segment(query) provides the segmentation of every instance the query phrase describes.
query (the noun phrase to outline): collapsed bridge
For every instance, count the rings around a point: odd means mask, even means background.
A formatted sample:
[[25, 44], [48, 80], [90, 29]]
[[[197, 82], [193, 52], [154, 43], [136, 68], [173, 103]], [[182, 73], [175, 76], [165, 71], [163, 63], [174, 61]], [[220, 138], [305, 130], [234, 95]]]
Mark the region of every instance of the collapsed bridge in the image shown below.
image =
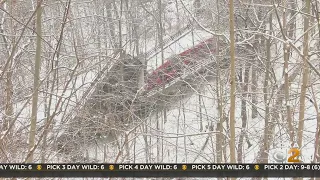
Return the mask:
[[[199, 38], [195, 42], [194, 33], [189, 28], [185, 28], [185, 32], [178, 32], [179, 34], [169, 38], [163, 46], [167, 49], [172, 49], [175, 44], [186, 44], [184, 38], [191, 35], [193, 40], [191, 45], [185, 48], [176, 54], [167, 56], [158, 64], [162, 52], [157, 49], [152, 49], [145, 53], [145, 57], [134, 57], [122, 51], [117, 52], [110, 60], [111, 63], [103, 69], [83, 96], [82, 100], [67, 118], [68, 122], [68, 127], [64, 134], [57, 139], [59, 152], [71, 155], [73, 160], [83, 159], [83, 154], [81, 150], [76, 153], [72, 153], [71, 147], [82, 147], [85, 142], [94, 140], [103, 137], [109, 141], [113, 141], [116, 136], [117, 131], [125, 131], [140, 124], [156, 110], [162, 108], [181, 96], [185, 96], [198, 86], [199, 82], [212, 80], [215, 75], [215, 69], [224, 69], [228, 67], [228, 58], [225, 58], [226, 50], [223, 46], [219, 45], [215, 38], [210, 35], [204, 38]], [[145, 58], [147, 64], [143, 64], [141, 58]]]

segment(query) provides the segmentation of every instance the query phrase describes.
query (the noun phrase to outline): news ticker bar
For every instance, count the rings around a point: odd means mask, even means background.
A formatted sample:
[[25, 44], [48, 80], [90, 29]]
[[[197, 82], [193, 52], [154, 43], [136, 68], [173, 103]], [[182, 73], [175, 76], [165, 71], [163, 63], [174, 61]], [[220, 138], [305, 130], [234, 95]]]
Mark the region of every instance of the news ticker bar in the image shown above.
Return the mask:
[[0, 164], [0, 177], [320, 177], [320, 164]]

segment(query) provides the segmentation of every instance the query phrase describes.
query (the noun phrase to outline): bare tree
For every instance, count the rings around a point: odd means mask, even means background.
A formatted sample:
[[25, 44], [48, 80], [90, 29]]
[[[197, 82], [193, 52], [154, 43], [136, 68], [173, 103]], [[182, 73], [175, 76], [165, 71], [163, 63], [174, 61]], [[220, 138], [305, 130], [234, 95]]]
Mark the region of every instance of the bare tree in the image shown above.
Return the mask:
[[42, 17], [41, 19], [42, 11], [42, 2], [43, 1], [39, 0], [37, 1], [37, 5], [36, 12], [37, 10], [36, 22], [36, 26], [37, 40], [36, 47], [35, 66], [34, 81], [33, 88], [34, 92], [32, 100], [32, 112], [30, 120], [30, 124], [29, 145], [29, 150], [31, 154], [28, 159], [27, 162], [33, 162], [33, 153], [35, 149], [35, 145], [36, 127], [37, 120], [38, 106], [38, 101], [40, 80], [40, 76], [41, 58], [41, 40], [42, 42], [41, 35], [41, 31], [42, 33], [41, 26]]
[[235, 103], [236, 93], [235, 95], [236, 88], [235, 69], [235, 62], [236, 64], [235, 55], [235, 41], [234, 22], [234, 4], [233, 0], [229, 0], [229, 6], [230, 34], [230, 58], [231, 56], [230, 62], [231, 60], [230, 69], [230, 79], [231, 86], [230, 95], [231, 99], [230, 106], [230, 139], [229, 143], [230, 151], [230, 162], [235, 164], [236, 160], [235, 151], [236, 151], [235, 142], [235, 107], [236, 101]]
[[[297, 139], [300, 148], [311, 145], [305, 141], [314, 142], [313, 162], [319, 161], [319, 128], [312, 124], [319, 121], [319, 74], [317, 67], [319, 56], [319, 24], [318, 1], [265, 1], [159, 0], [155, 1], [111, 0], [49, 2], [45, 5], [40, 1], [2, 1], [0, 9], [0, 63], [0, 114], [0, 159], [4, 162], [118, 162], [143, 163], [166, 162], [176, 163], [187, 162], [203, 163], [248, 162], [248, 154], [256, 148], [260, 149], [255, 157], [250, 157], [250, 162], [265, 163], [273, 159], [269, 154], [272, 148], [291, 146]], [[304, 12], [300, 11], [301, 4], [306, 6]], [[294, 132], [298, 127], [298, 136]], [[301, 73], [302, 81], [298, 78]]]
[[[301, 89], [300, 102], [299, 115], [298, 134], [298, 145], [301, 149], [302, 145], [303, 137], [304, 124], [305, 118], [304, 120], [305, 114], [305, 105], [306, 93], [308, 84], [309, 76], [309, 67], [308, 63], [309, 57], [309, 45], [308, 47], [309, 41], [309, 33], [308, 31], [310, 18], [306, 15], [304, 18], [304, 30], [303, 51], [303, 69], [302, 82]], [[306, 14], [310, 14], [310, 0], [306, 0], [305, 5], [305, 12]]]

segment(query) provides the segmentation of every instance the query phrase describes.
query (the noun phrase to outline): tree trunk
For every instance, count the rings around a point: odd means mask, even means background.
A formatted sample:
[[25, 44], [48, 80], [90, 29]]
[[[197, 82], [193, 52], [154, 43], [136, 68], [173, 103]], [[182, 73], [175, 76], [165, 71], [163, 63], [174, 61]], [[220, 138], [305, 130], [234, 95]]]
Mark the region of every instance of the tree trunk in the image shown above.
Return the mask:
[[[216, 162], [218, 163], [222, 163], [222, 155], [223, 147], [226, 145], [222, 142], [225, 142], [223, 135], [223, 123], [224, 119], [223, 106], [223, 94], [222, 96], [223, 90], [223, 84], [219, 82], [221, 82], [221, 72], [220, 68], [217, 68], [217, 72], [216, 85], [217, 90], [216, 92], [218, 103], [219, 121], [217, 122], [216, 129], [217, 130], [216, 137]], [[217, 50], [215, 51], [219, 53], [221, 48], [220, 45], [220, 39], [218, 35], [216, 44]], [[218, 32], [220, 31], [219, 25], [220, 23], [220, 16], [221, 15], [217, 14], [217, 20], [216, 24]], [[220, 54], [217, 54], [216, 58], [217, 60], [217, 67], [220, 67], [221, 61]], [[218, 13], [220, 11], [219, 4], [219, 0], [216, 0], [217, 10]], [[222, 179], [223, 178], [218, 178], [218, 180]]]
[[161, 132], [160, 126], [159, 113], [157, 109], [156, 116], [156, 120], [157, 122], [156, 121], [157, 136], [158, 134], [157, 138], [157, 142], [156, 140], [157, 144], [157, 152], [156, 156], [157, 155], [156, 159], [156, 163], [160, 163], [161, 149], [160, 138], [159, 136]]
[[175, 2], [176, 6], [175, 4], [177, 15], [176, 13], [177, 21], [177, 25], [176, 29], [179, 30], [180, 30], [180, 26], [181, 24], [179, 11], [178, 0], [175, 0]]
[[[111, 39], [111, 43], [109, 44], [113, 44], [114, 49], [115, 48], [119, 48], [117, 44], [118, 44], [116, 40], [115, 30], [115, 26], [113, 22], [113, 17], [111, 12], [112, 10], [111, 11], [112, 7], [112, 3], [111, 2], [107, 4], [107, 8], [108, 7], [111, 9], [109, 10], [107, 9], [106, 11], [107, 17], [109, 24], [109, 28]], [[115, 10], [116, 12], [116, 9]]]
[[203, 130], [203, 123], [202, 110], [201, 95], [200, 93], [198, 96], [199, 110], [199, 122], [200, 120], [199, 125], [199, 129], [201, 133]]
[[[271, 37], [270, 37], [269, 37], [266, 42], [266, 65], [264, 82], [263, 89], [264, 98], [265, 110], [265, 115], [264, 124], [265, 122], [264, 128], [263, 143], [260, 148], [261, 149], [260, 152], [259, 162], [263, 163], [267, 163], [268, 161], [268, 152], [267, 154], [269, 147], [268, 137], [269, 129], [268, 129], [270, 122], [269, 124], [270, 118], [270, 111], [268, 99], [268, 92], [269, 94], [268, 87], [270, 77], [271, 61]], [[269, 19], [269, 35], [271, 36], [272, 34], [272, 14], [270, 14]]]
[[[243, 88], [241, 103], [241, 114], [242, 122], [241, 133], [239, 138], [238, 151], [238, 158], [237, 156], [238, 163], [242, 163], [243, 151], [243, 141], [245, 136], [247, 123], [247, 110], [246, 112], [247, 105], [246, 100], [247, 102], [248, 92], [249, 74], [250, 69], [249, 62], [246, 62], [245, 65], [244, 69]], [[242, 77], [240, 81], [242, 82]]]
[[230, 35], [230, 46], [231, 66], [231, 90], [230, 95], [231, 99], [230, 106], [230, 145], [229, 143], [230, 151], [230, 162], [232, 163], [236, 163], [235, 150], [236, 150], [235, 143], [235, 98], [236, 100], [235, 92], [236, 88], [235, 75], [235, 41], [234, 22], [234, 5], [233, 0], [229, 0], [229, 7]]
[[300, 149], [302, 146], [303, 139], [304, 121], [304, 117], [306, 93], [308, 83], [309, 69], [308, 61], [309, 57], [308, 54], [309, 46], [308, 48], [309, 35], [308, 31], [309, 25], [309, 16], [308, 16], [310, 13], [310, 0], [306, 0], [305, 3], [305, 13], [308, 15], [305, 15], [304, 20], [304, 29], [305, 35], [304, 33], [303, 50], [303, 73], [301, 89], [300, 102], [299, 114], [298, 133], [298, 145]]
[[[158, 37], [159, 43], [161, 50], [161, 64], [164, 64], [165, 59], [164, 59], [163, 34], [162, 17], [162, 0], [158, 0], [158, 5], [157, 3], [159, 13], [158, 15], [159, 19], [158, 26]], [[166, 107], [166, 102], [163, 101], [162, 114], [163, 120], [161, 117], [161, 134], [163, 134], [162, 130], [164, 125], [167, 121], [167, 111], [165, 107]], [[161, 162], [163, 161], [164, 151], [163, 153], [164, 148], [163, 147], [163, 143], [164, 141], [162, 137], [161, 139]], [[162, 74], [162, 79], [164, 82], [165, 76], [164, 78], [164, 73], [160, 73]], [[165, 88], [166, 83], [163, 83], [163, 91]]]
[[[289, 44], [285, 43], [283, 43], [284, 59], [284, 65], [283, 74], [285, 81], [285, 96], [286, 112], [288, 127], [291, 146], [293, 146], [294, 142], [294, 131], [291, 113], [290, 99], [290, 95], [289, 91], [290, 87], [289, 85], [289, 81], [288, 77], [289, 77], [288, 73], [289, 69], [288, 67], [290, 55], [290, 48]], [[286, 11], [284, 11], [283, 14], [283, 31], [286, 37], [287, 33], [287, 32], [286, 25], [287, 27], [286, 19], [287, 19], [286, 15]], [[286, 7], [286, 4], [283, 5]]]
[[257, 67], [257, 62], [255, 61], [257, 61], [255, 58], [252, 64], [252, 73], [251, 71], [252, 83], [251, 87], [252, 95], [252, 119], [257, 118], [258, 114], [257, 105], [258, 107], [258, 94], [257, 96], [258, 92], [257, 90], [258, 84]]
[[[180, 124], [181, 108], [181, 99], [180, 101], [180, 105], [178, 109], [178, 114], [177, 121], [176, 132], [177, 136], [179, 135], [180, 131]], [[179, 155], [178, 156], [179, 152], [178, 151], [179, 147], [178, 142], [179, 144], [179, 138], [176, 138], [175, 154], [176, 155], [175, 159], [175, 163], [178, 163], [178, 159]]]
[[[8, 65], [8, 69], [6, 73], [6, 79], [5, 90], [6, 94], [5, 105], [5, 114], [4, 118], [3, 129], [0, 129], [4, 131], [9, 130], [10, 125], [12, 122], [12, 118], [14, 113], [13, 102], [12, 103], [13, 97], [13, 90], [14, 92], [12, 79], [13, 75], [13, 69], [12, 65], [14, 60], [12, 55], [11, 57], [9, 53], [8, 53], [8, 57], [9, 57], [8, 61], [9, 61]], [[13, 37], [12, 38], [12, 47], [14, 46], [15, 42], [15, 34], [16, 32], [13, 19], [11, 17], [10, 26], [10, 30]], [[10, 14], [14, 15], [14, 13], [15, 1], [11, 1], [10, 8]], [[11, 48], [10, 47], [8, 43], [7, 38], [3, 35], [4, 42], [7, 48]], [[9, 49], [5, 50], [8, 52], [9, 52]]]
[[[6, 102], [5, 109], [5, 114], [3, 128], [4, 131], [9, 129], [10, 124], [12, 123], [11, 120], [13, 116], [13, 104], [12, 100], [13, 96], [13, 89], [12, 76], [13, 74], [12, 63], [10, 63], [9, 67], [6, 73], [6, 87], [5, 89], [6, 93], [6, 97], [5, 104]], [[10, 61], [12, 62], [11, 59]]]
[[41, 40], [42, 42], [41, 35], [41, 19], [42, 9], [41, 0], [38, 0], [38, 8], [36, 9], [37, 13], [36, 18], [36, 28], [37, 36], [36, 49], [35, 64], [34, 81], [33, 90], [34, 92], [32, 100], [32, 104], [31, 121], [30, 125], [29, 144], [29, 152], [32, 152], [27, 160], [27, 163], [31, 163], [33, 160], [34, 149], [36, 132], [37, 114], [38, 96], [38, 92], [40, 77], [41, 57]]
[[[187, 132], [186, 127], [186, 119], [185, 110], [185, 106], [182, 102], [182, 107], [183, 119], [183, 123], [182, 121], [183, 125], [183, 133], [185, 134], [187, 133], [186, 130]], [[185, 161], [183, 162], [188, 163], [188, 157], [187, 142], [187, 138], [188, 137], [184, 136], [184, 155]]]

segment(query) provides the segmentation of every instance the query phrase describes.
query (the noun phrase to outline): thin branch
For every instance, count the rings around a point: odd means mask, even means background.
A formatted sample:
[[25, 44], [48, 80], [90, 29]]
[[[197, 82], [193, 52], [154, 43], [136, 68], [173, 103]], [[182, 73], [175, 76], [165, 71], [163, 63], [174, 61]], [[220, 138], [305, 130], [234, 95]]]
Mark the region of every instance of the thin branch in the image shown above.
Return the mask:
[[185, 9], [190, 15], [192, 18], [197, 24], [200, 28], [209, 33], [216, 36], [220, 36], [224, 37], [230, 44], [230, 39], [228, 39], [226, 35], [222, 34], [219, 34], [211, 31], [202, 26], [192, 14], [189, 10], [187, 7], [186, 9], [186, 7], [182, 0], [180, 0], [182, 4]]

